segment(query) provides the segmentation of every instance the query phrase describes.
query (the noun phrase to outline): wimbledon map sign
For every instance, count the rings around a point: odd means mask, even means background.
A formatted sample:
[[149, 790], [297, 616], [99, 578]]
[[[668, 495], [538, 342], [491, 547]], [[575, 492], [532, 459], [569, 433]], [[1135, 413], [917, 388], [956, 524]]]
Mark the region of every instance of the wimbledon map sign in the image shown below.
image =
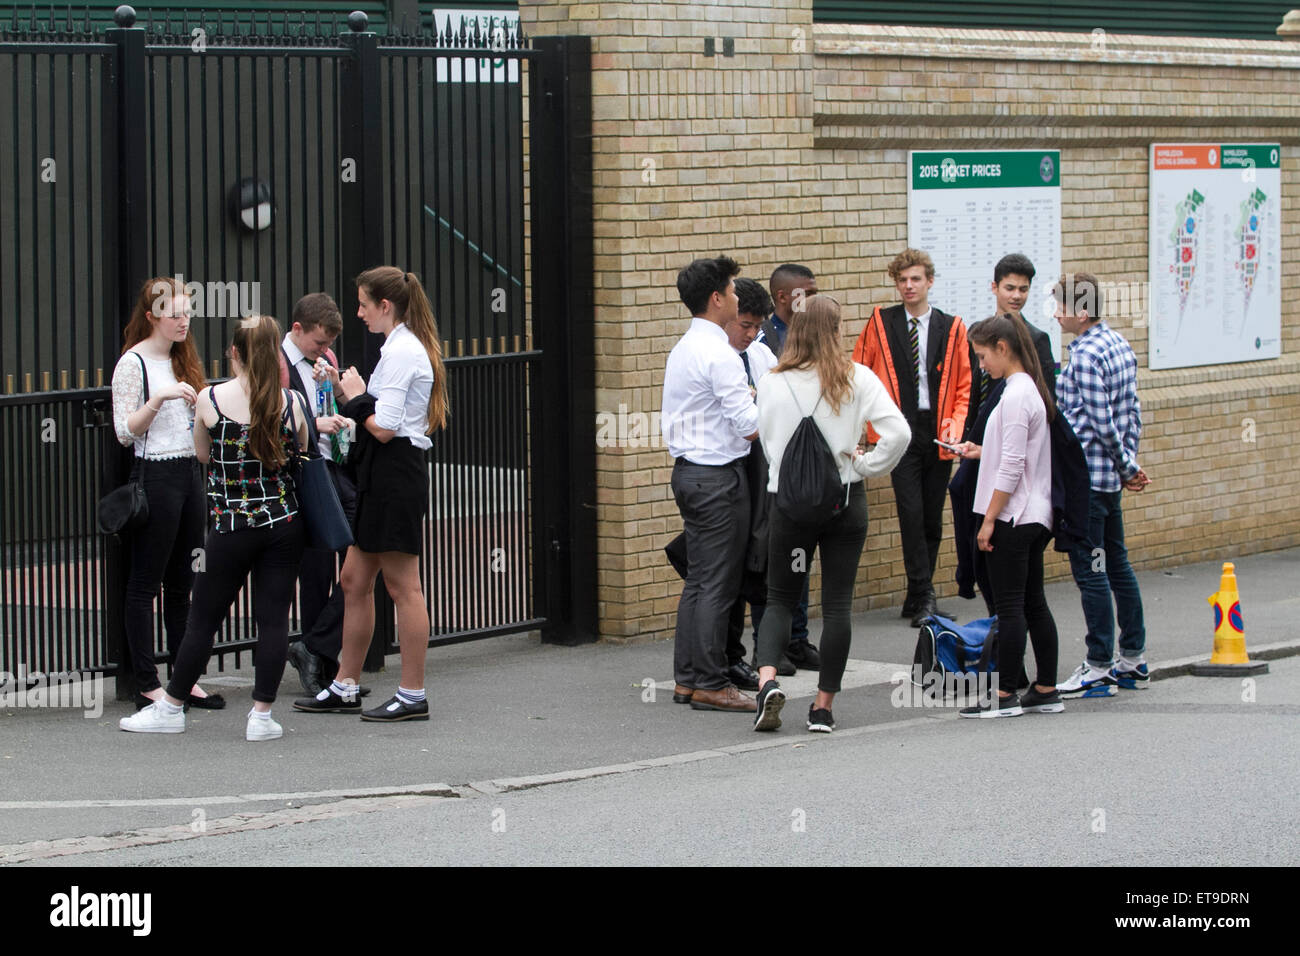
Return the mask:
[[1281, 235], [1280, 144], [1153, 144], [1150, 151], [1149, 228], [1149, 368], [1167, 369], [1280, 357]]

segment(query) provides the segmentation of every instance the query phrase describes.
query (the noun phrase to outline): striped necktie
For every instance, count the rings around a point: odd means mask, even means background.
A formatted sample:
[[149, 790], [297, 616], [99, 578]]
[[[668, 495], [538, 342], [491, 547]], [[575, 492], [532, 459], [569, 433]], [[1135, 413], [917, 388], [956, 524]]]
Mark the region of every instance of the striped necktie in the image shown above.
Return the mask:
[[980, 371], [980, 382], [979, 391], [980, 405], [983, 405], [987, 398], [990, 390], [991, 378], [987, 372], [982, 369]]
[[919, 332], [918, 334], [919, 320], [917, 317], [909, 317], [910, 321], [909, 328], [909, 335], [911, 351], [912, 366], [916, 379], [917, 386], [919, 391], [921, 381], [919, 367], [920, 362], [919, 343]]

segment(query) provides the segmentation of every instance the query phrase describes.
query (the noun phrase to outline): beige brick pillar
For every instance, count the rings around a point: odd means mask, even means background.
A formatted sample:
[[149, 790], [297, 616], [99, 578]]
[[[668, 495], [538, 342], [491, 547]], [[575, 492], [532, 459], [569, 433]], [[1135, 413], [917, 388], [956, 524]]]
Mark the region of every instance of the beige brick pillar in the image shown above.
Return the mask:
[[599, 622], [602, 638], [667, 637], [673, 625], [680, 584], [661, 553], [664, 545], [681, 527], [669, 486], [671, 461], [658, 434], [662, 379], [667, 352], [689, 324], [674, 287], [676, 271], [694, 257], [728, 253], [746, 266], [744, 273], [763, 282], [800, 227], [799, 212], [816, 204], [804, 198], [802, 160], [813, 140], [812, 0], [629, 3], [520, 0], [520, 18], [526, 35], [585, 34], [593, 38], [593, 115], [596, 343]]

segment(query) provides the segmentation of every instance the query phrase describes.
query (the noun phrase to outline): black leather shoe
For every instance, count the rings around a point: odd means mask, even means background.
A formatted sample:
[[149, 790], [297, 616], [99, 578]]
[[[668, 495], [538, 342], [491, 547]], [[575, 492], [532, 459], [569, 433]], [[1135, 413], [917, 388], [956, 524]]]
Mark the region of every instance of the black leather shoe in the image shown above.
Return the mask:
[[805, 640], [792, 641], [787, 651], [787, 657], [797, 668], [808, 670], [819, 670], [821, 665], [820, 655], [817, 647]]
[[742, 690], [755, 691], [759, 690], [759, 681], [757, 673], [746, 660], [742, 659], [728, 666], [726, 673], [727, 678], [738, 688]]
[[320, 658], [309, 650], [303, 642], [295, 641], [288, 646], [287, 660], [296, 669], [304, 693], [313, 697], [319, 693], [327, 684], [323, 680], [322, 668]]
[[293, 701], [293, 708], [298, 711], [313, 713], [342, 713], [357, 714], [361, 713], [360, 697], [356, 695], [346, 698], [330, 690], [326, 698], [322, 700], [314, 696]]
[[414, 704], [405, 703], [395, 695], [382, 705], [361, 713], [361, 719], [367, 721], [392, 722], [410, 720], [429, 720], [427, 700]]
[[226, 708], [226, 702], [223, 696], [219, 692], [202, 697], [197, 697], [191, 694], [188, 698], [187, 705], [190, 706], [202, 709], [217, 710]]
[[938, 612], [936, 600], [933, 595], [929, 595], [920, 602], [917, 611], [910, 623], [913, 628], [920, 628], [923, 623], [932, 615]]

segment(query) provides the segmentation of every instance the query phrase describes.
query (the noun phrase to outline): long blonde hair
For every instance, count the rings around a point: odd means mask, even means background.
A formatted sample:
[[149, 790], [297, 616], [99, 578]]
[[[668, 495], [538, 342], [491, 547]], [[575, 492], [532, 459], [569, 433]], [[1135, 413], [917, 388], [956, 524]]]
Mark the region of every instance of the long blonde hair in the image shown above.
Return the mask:
[[417, 276], [392, 266], [380, 266], [365, 271], [357, 277], [356, 283], [375, 303], [386, 299], [393, 304], [397, 320], [403, 322], [421, 343], [427, 352], [434, 376], [427, 413], [428, 423], [426, 434], [445, 428], [450, 415], [442, 345], [430, 303]]
[[844, 353], [840, 335], [841, 308], [839, 302], [827, 294], [817, 294], [804, 299], [804, 311], [795, 313], [789, 327], [778, 365], [771, 371], [778, 372], [815, 368], [818, 374], [822, 396], [830, 405], [834, 413], [838, 415], [842, 403], [851, 400], [853, 392], [853, 363]]

